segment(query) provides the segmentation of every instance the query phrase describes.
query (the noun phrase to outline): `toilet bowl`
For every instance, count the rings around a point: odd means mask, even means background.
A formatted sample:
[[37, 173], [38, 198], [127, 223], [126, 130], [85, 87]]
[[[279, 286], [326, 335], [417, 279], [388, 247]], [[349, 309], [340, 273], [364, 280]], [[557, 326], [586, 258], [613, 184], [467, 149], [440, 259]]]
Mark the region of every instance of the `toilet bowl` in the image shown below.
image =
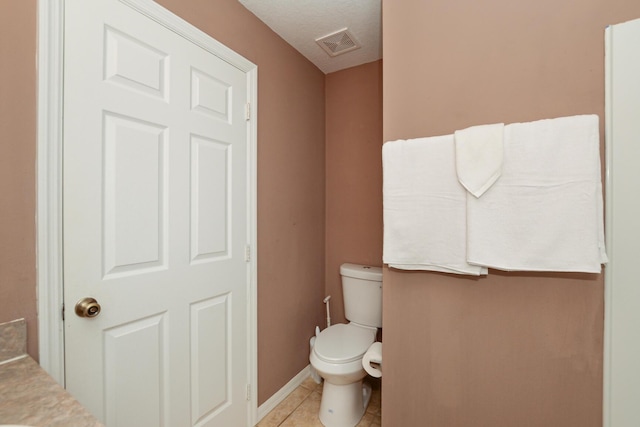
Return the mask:
[[317, 337], [310, 355], [310, 363], [324, 380], [319, 419], [325, 427], [354, 427], [361, 419], [369, 402], [372, 387], [362, 382], [367, 375], [362, 364], [363, 356], [375, 341], [377, 333], [377, 328], [381, 326], [381, 298], [382, 274], [380, 268], [348, 264], [342, 264], [341, 269], [346, 318], [352, 322], [345, 324], [335, 324], [322, 331]]
[[367, 385], [363, 385], [363, 378], [367, 376], [362, 365], [362, 358], [369, 347], [375, 342], [376, 328], [368, 327], [351, 323], [349, 324], [336, 324], [322, 331], [316, 340], [313, 351], [310, 356], [310, 361], [318, 373], [325, 380], [319, 416], [322, 423], [328, 427], [354, 427], [362, 417], [368, 404], [372, 389]]

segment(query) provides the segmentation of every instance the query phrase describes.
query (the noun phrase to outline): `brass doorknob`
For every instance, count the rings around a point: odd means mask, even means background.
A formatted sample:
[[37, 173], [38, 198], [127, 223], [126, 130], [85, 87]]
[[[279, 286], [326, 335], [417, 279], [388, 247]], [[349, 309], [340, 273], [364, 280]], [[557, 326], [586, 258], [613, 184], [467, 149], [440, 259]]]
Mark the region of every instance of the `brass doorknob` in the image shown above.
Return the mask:
[[78, 301], [75, 306], [75, 313], [80, 317], [92, 318], [98, 316], [101, 310], [101, 307], [95, 299], [90, 297], [86, 297]]

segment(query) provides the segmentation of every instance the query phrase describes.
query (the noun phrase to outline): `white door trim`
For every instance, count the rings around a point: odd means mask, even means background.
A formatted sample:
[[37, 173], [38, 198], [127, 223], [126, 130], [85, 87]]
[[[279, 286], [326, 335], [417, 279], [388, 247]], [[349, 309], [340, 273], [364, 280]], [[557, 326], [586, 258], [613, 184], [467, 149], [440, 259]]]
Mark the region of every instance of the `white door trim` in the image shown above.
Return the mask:
[[62, 124], [63, 64], [62, 60], [63, 46], [63, 0], [38, 0], [38, 25], [37, 82], [38, 86], [37, 117], [37, 240], [36, 244], [37, 260], [37, 280], [39, 351], [40, 365], [59, 383], [64, 385], [64, 344], [62, 312], [63, 300], [62, 260]]
[[[613, 212], [612, 205], [612, 178], [611, 174], [612, 160], [612, 130], [610, 125], [612, 117], [611, 62], [612, 43], [611, 36], [611, 26], [605, 28], [605, 192], [606, 196], [605, 205], [605, 244], [610, 260], [613, 256], [612, 249], [612, 231], [613, 221], [612, 216]], [[611, 427], [611, 364], [612, 342], [611, 337], [612, 315], [612, 295], [611, 288], [613, 272], [613, 262], [605, 267], [604, 286], [604, 321], [603, 342], [604, 346], [603, 357], [603, 427]]]
[[[39, 348], [40, 365], [59, 383], [64, 385], [64, 327], [62, 317], [63, 295], [62, 210], [63, 84], [63, 62], [64, 0], [38, 0], [38, 37], [37, 82], [38, 86], [37, 127], [37, 277]], [[251, 112], [247, 127], [249, 143], [247, 165], [249, 201], [249, 214], [247, 227], [251, 249], [251, 255], [248, 267], [250, 271], [250, 288], [247, 293], [248, 319], [249, 330], [248, 338], [249, 359], [247, 363], [248, 377], [252, 384], [250, 388], [249, 423], [253, 426], [257, 415], [257, 66], [151, 0], [119, 0], [246, 73]]]
[[633, 272], [635, 265], [634, 251], [631, 247], [640, 233], [637, 223], [638, 205], [629, 202], [635, 200], [626, 193], [625, 182], [630, 186], [639, 175], [629, 159], [637, 159], [639, 153], [635, 139], [640, 127], [635, 119], [637, 107], [640, 102], [640, 91], [635, 83], [640, 64], [636, 49], [640, 26], [640, 18], [629, 21], [609, 26], [605, 29], [605, 98], [606, 184], [606, 244], [609, 262], [605, 270], [604, 311], [603, 409], [603, 427], [620, 427], [639, 424], [640, 414], [635, 399], [640, 389], [639, 361], [640, 346], [633, 329], [638, 318], [634, 304], [640, 296], [636, 290]]

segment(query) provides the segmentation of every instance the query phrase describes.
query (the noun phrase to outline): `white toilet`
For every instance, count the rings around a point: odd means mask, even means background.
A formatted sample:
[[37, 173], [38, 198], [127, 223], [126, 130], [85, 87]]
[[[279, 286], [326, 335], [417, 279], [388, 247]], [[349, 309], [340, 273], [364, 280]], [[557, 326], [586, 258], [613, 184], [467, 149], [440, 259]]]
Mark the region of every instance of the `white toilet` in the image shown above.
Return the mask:
[[310, 363], [324, 380], [319, 419], [325, 427], [353, 427], [360, 421], [369, 402], [371, 391], [370, 385], [363, 385], [363, 378], [367, 375], [362, 365], [363, 355], [376, 340], [377, 328], [382, 327], [382, 268], [350, 264], [344, 264], [340, 267], [345, 311], [345, 317], [351, 322], [347, 324], [335, 324], [322, 331], [318, 336], [310, 356]]

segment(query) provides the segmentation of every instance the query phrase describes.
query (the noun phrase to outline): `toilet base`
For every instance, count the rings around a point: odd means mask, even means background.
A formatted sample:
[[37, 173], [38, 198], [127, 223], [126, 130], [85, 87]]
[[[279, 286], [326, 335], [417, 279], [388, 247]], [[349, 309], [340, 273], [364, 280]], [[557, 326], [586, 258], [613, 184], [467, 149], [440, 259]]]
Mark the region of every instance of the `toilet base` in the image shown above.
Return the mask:
[[361, 380], [354, 383], [341, 385], [331, 384], [325, 380], [323, 390], [319, 416], [321, 423], [326, 427], [355, 427], [361, 419], [369, 403], [371, 396], [371, 386]]

